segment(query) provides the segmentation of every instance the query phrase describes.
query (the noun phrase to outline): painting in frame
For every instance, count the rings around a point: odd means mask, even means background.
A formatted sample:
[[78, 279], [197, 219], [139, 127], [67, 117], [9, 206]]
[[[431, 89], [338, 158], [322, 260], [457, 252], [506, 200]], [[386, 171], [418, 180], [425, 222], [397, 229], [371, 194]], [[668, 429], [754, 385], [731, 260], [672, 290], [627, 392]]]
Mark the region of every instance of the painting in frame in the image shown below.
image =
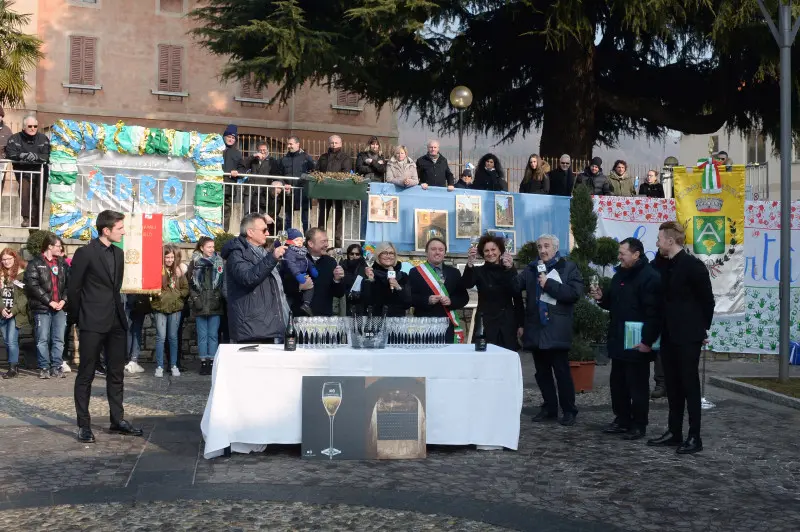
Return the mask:
[[486, 231], [489, 233], [489, 234], [503, 238], [505, 241], [506, 251], [512, 255], [516, 254], [516, 230], [500, 229], [490, 229]]
[[449, 248], [448, 231], [448, 211], [444, 210], [414, 209], [414, 224], [415, 246], [415, 251], [424, 251], [427, 243], [431, 238], [437, 237], [442, 239]]
[[383, 195], [369, 195], [368, 210], [368, 221], [380, 223], [399, 223], [399, 196]]
[[496, 194], [494, 197], [495, 223], [495, 227], [514, 227], [515, 223], [514, 208], [514, 197], [510, 194]]
[[456, 238], [469, 238], [481, 236], [481, 196], [461, 195], [457, 195], [455, 199], [456, 203]]

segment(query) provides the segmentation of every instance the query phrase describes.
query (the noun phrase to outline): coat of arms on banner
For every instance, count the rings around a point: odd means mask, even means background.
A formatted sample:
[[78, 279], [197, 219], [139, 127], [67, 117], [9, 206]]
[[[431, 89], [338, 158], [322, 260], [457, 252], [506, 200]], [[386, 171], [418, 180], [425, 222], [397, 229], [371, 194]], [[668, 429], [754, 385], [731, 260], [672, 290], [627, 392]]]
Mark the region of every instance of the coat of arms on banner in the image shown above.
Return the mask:
[[741, 165], [726, 167], [709, 158], [699, 160], [696, 169], [680, 167], [674, 169], [674, 182], [677, 218], [684, 226], [686, 231], [685, 249], [703, 261], [709, 270], [716, 300], [716, 314], [729, 314], [743, 312], [743, 276], [744, 272], [743, 237], [745, 167]]

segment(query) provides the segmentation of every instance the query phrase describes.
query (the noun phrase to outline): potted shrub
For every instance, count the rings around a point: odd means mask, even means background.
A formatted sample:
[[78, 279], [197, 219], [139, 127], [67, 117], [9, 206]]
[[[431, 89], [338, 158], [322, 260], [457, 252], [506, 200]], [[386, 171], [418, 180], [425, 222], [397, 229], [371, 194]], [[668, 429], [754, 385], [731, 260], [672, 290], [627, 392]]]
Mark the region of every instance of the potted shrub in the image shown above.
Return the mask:
[[592, 390], [596, 364], [593, 349], [585, 339], [578, 336], [574, 336], [572, 347], [569, 352], [569, 360], [570, 370], [576, 392], [581, 393]]

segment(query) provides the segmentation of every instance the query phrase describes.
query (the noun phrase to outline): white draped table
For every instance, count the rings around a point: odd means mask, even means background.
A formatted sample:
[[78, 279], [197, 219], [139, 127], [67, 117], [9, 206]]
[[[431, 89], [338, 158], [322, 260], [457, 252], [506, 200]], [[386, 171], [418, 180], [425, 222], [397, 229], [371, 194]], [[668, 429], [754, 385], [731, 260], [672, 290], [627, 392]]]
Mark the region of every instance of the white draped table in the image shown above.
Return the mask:
[[222, 455], [228, 446], [234, 452], [260, 452], [269, 444], [300, 444], [302, 437], [302, 376], [426, 377], [427, 444], [500, 446], [515, 450], [518, 446], [523, 390], [521, 365], [518, 353], [492, 345], [484, 353], [475, 352], [473, 345], [454, 345], [436, 349], [413, 349], [388, 348], [383, 350], [323, 349], [299, 349], [286, 353], [281, 345], [261, 345], [256, 352], [239, 352], [240, 345], [220, 345], [213, 367], [212, 386], [201, 423], [205, 444], [204, 457], [208, 459]]

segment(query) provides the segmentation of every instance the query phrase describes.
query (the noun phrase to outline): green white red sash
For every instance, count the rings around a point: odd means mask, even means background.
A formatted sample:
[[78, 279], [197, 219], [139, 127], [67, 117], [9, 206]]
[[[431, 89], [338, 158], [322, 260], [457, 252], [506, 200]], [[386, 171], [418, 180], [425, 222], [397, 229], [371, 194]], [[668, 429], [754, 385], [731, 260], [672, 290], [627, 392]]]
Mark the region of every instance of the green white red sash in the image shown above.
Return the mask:
[[721, 192], [722, 187], [720, 171], [721, 161], [717, 160], [712, 157], [705, 159], [699, 159], [696, 166], [703, 171], [702, 182], [702, 189], [703, 193], [717, 194]]
[[[435, 270], [428, 262], [426, 262], [417, 266], [416, 268], [431, 290], [434, 295], [449, 297], [448, 291]], [[455, 312], [444, 306], [444, 308], [448, 318], [454, 327], [454, 336], [453, 343], [458, 344], [465, 343], [465, 333]]]

